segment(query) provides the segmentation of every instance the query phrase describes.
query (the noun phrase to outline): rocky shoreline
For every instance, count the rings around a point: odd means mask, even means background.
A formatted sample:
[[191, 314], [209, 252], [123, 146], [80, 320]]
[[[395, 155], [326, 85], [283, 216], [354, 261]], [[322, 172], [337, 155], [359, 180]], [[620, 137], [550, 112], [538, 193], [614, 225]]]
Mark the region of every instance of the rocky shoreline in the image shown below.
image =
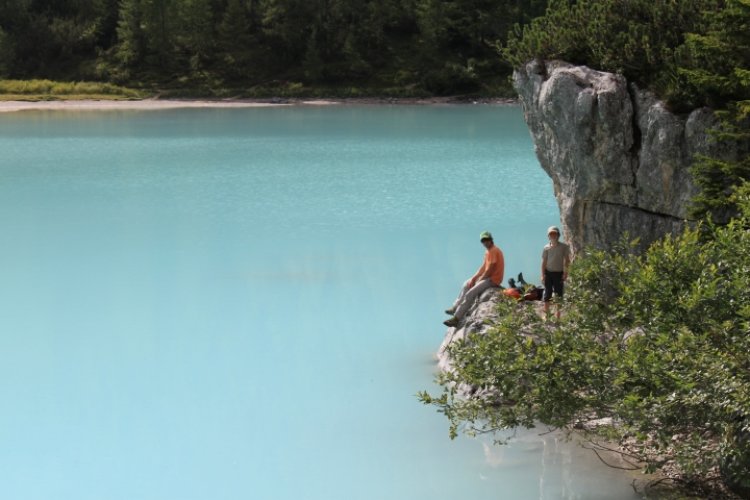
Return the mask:
[[450, 371], [451, 367], [451, 360], [448, 351], [449, 346], [454, 343], [464, 339], [471, 334], [477, 333], [482, 334], [492, 327], [492, 322], [498, 318], [497, 305], [500, 300], [504, 300], [501, 288], [489, 288], [480, 295], [475, 303], [469, 309], [466, 315], [458, 327], [449, 327], [446, 332], [443, 340], [436, 355], [438, 367], [441, 371]]

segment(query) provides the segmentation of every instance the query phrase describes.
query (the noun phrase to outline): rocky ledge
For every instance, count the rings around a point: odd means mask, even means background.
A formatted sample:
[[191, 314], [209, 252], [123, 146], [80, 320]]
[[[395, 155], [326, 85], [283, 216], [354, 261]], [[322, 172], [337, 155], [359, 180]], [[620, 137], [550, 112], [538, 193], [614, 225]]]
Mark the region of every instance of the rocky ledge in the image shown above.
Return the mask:
[[731, 159], [733, 153], [721, 149], [710, 137], [709, 131], [717, 126], [717, 122], [710, 108], [701, 108], [684, 115], [674, 114], [652, 94], [628, 83], [623, 76], [557, 61], [535, 61], [514, 72], [514, 81], [541, 165], [552, 179], [565, 235], [575, 252], [588, 245], [607, 249], [627, 232], [645, 245], [666, 234], [680, 231], [688, 217], [689, 203], [697, 191], [688, 171], [694, 157], [700, 154]]
[[469, 334], [477, 332], [482, 333], [489, 329], [498, 317], [497, 308], [498, 301], [504, 300], [501, 288], [489, 288], [481, 294], [470, 308], [459, 326], [455, 328], [448, 327], [444, 339], [437, 353], [438, 366], [441, 371], [450, 371], [452, 361], [448, 353], [448, 348], [452, 343], [460, 340], [466, 338]]

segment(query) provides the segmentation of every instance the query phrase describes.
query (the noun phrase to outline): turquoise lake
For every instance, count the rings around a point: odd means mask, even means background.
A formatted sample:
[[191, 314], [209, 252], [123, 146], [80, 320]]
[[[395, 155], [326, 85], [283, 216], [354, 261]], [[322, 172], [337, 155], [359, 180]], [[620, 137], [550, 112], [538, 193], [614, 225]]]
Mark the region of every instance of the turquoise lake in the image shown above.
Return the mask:
[[635, 499], [628, 474], [605, 467], [591, 453], [541, 430], [521, 431], [507, 447], [492, 446], [492, 439], [448, 438], [448, 421], [414, 396], [421, 389], [433, 389], [434, 355], [445, 333], [443, 311], [483, 259], [478, 233], [489, 229], [505, 255], [507, 278], [521, 273], [535, 283], [547, 226], [559, 223], [551, 182], [538, 164], [520, 108], [513, 106], [348, 106], [84, 112], [36, 111], [0, 114], [0, 401], [0, 498], [26, 500], [257, 499], [262, 500]]

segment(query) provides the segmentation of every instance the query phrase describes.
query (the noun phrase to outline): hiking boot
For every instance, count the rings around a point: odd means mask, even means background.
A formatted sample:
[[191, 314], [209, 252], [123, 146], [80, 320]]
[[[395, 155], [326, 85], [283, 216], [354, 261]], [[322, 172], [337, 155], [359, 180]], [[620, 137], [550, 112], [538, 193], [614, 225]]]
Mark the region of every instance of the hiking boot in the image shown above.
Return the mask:
[[453, 316], [455, 313], [455, 307], [451, 307], [447, 309], [444, 312], [449, 315]]
[[444, 321], [443, 324], [449, 327], [457, 327], [459, 323], [459, 319], [454, 316]]

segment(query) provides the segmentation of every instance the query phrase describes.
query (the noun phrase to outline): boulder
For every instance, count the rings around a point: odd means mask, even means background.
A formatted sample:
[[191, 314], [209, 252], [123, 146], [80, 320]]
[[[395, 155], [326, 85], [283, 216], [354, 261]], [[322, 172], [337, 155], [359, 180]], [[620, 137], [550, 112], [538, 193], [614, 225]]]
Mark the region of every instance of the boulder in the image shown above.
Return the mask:
[[564, 234], [575, 252], [586, 246], [609, 248], [625, 234], [640, 238], [642, 248], [665, 234], [680, 232], [688, 219], [690, 200], [698, 193], [688, 170], [697, 154], [727, 157], [725, 152], [711, 139], [709, 131], [716, 128], [718, 122], [710, 109], [701, 108], [684, 115], [674, 114], [652, 94], [628, 83], [623, 76], [557, 61], [534, 61], [515, 71], [513, 79], [535, 146], [535, 150], [542, 167], [552, 179], [554, 191], [560, 210]]
[[501, 288], [489, 288], [482, 293], [470, 307], [465, 316], [458, 327], [449, 327], [446, 331], [443, 341], [440, 346], [437, 353], [438, 367], [441, 371], [450, 371], [451, 367], [451, 359], [447, 351], [449, 346], [453, 343], [463, 339], [471, 333], [483, 333], [490, 328], [493, 321], [498, 319], [497, 306], [499, 300], [504, 300]]

